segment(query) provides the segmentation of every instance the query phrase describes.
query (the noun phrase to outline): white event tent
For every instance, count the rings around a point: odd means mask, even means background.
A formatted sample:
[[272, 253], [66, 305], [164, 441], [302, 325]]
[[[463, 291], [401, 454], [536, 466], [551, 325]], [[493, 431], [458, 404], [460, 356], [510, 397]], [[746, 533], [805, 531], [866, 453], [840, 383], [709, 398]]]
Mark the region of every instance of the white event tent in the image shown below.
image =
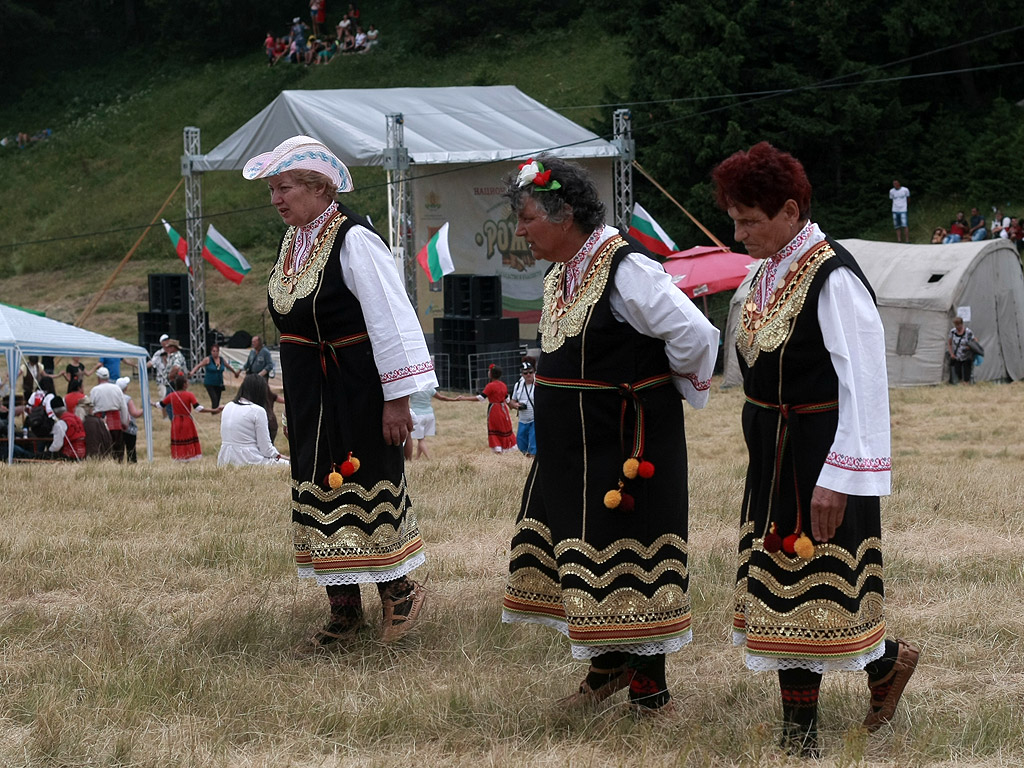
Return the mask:
[[[0, 345], [5, 357], [10, 383], [8, 405], [9, 413], [14, 414], [16, 389], [14, 381], [22, 356], [28, 355], [51, 356], [107, 357], [134, 358], [138, 360], [139, 383], [145, 424], [147, 455], [150, 461], [153, 457], [151, 420], [146, 363], [150, 356], [144, 348], [51, 319], [0, 304]], [[12, 416], [8, 419], [7, 440], [7, 463], [13, 462], [15, 420]]]
[[299, 90], [284, 91], [212, 151], [196, 159], [194, 169], [200, 171], [240, 170], [248, 159], [297, 134], [308, 134], [327, 144], [347, 164], [354, 166], [384, 166], [387, 146], [385, 131], [387, 115], [402, 113], [404, 120], [404, 143], [412, 163], [419, 165], [479, 163], [516, 159], [546, 149], [563, 158], [617, 158], [618, 148], [511, 86]]

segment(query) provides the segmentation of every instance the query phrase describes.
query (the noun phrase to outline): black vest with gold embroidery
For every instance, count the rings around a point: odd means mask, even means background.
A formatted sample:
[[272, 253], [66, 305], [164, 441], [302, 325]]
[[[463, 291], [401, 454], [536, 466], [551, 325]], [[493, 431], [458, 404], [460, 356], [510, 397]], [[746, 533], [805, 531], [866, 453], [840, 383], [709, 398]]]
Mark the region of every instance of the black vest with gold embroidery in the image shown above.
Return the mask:
[[[748, 335], [753, 326], [741, 320], [737, 333], [740, 368], [743, 374], [745, 395], [767, 403], [797, 404], [835, 400], [838, 395], [838, 380], [828, 352], [825, 347], [817, 315], [820, 290], [829, 276], [836, 268], [847, 267], [860, 279], [874, 298], [869, 282], [849, 252], [833, 240], [826, 238], [825, 245], [806, 262], [797, 258], [800, 269], [788, 279], [779, 302], [800, 302], [799, 306], [779, 307], [775, 319], [766, 311], [766, 323], [750, 344]], [[802, 290], [799, 281], [806, 278], [808, 285]], [[751, 297], [756, 286], [756, 280], [751, 289]], [[771, 328], [768, 324], [777, 324], [779, 328]], [[761, 340], [763, 335], [768, 338], [767, 343]]]

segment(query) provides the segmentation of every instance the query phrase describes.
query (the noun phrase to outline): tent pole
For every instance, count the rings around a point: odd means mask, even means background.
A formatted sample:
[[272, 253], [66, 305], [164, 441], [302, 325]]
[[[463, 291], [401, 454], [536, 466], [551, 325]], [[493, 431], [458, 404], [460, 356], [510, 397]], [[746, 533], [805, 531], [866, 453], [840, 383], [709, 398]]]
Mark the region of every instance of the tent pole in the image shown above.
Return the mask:
[[105, 293], [110, 287], [122, 269], [127, 263], [140, 245], [150, 230], [160, 218], [162, 214], [184, 182], [184, 178], [182, 178], [168, 197], [140, 236], [115, 269], [101, 289], [75, 322], [75, 326], [81, 327], [93, 312]]
[[634, 159], [632, 165], [638, 169], [645, 177], [685, 214], [691, 221], [719, 247], [726, 248], [726, 246], [686, 209], [677, 201]]

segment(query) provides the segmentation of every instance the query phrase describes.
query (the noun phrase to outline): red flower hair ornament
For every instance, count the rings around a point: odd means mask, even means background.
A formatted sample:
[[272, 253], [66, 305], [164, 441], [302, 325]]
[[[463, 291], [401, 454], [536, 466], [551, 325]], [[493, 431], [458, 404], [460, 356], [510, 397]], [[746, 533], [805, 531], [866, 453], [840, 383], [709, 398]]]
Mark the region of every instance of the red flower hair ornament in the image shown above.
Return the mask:
[[543, 164], [531, 158], [527, 162], [520, 165], [517, 183], [520, 188], [529, 187], [535, 191], [553, 191], [561, 188], [561, 184], [556, 180], [551, 180], [551, 171], [544, 169]]

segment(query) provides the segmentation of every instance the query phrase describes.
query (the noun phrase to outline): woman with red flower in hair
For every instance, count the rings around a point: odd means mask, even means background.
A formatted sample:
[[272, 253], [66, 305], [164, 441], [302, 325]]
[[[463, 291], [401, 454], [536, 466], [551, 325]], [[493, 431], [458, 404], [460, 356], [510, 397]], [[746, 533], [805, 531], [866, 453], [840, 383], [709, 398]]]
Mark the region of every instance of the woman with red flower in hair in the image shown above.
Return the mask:
[[518, 221], [517, 232], [536, 258], [554, 262], [545, 278], [540, 326], [541, 352], [536, 368], [534, 399], [537, 451], [526, 485], [512, 543], [503, 621], [540, 623], [567, 635], [573, 657], [590, 662], [587, 675], [562, 706], [591, 706], [627, 687], [631, 711], [640, 716], [666, 713], [673, 707], [664, 673], [666, 655], [683, 647], [691, 638], [687, 561], [687, 470], [682, 398], [698, 409], [706, 404], [718, 345], [718, 332], [639, 243], [604, 223], [605, 209], [593, 180], [580, 166], [548, 156], [526, 162], [508, 179], [505, 194]]
[[783, 714], [782, 747], [793, 754], [817, 756], [817, 699], [822, 673], [833, 670], [866, 670], [872, 701], [863, 727], [872, 732], [889, 720], [916, 664], [919, 651], [904, 641], [885, 640], [879, 496], [889, 494], [891, 469], [885, 337], [870, 285], [851, 254], [824, 233], [810, 218], [811, 185], [799, 160], [765, 142], [726, 158], [713, 172], [718, 203], [733, 221], [735, 236], [761, 263], [742, 308], [736, 339], [746, 398], [741, 419], [749, 457], [741, 520], [733, 642], [745, 646], [748, 669], [778, 672]]

